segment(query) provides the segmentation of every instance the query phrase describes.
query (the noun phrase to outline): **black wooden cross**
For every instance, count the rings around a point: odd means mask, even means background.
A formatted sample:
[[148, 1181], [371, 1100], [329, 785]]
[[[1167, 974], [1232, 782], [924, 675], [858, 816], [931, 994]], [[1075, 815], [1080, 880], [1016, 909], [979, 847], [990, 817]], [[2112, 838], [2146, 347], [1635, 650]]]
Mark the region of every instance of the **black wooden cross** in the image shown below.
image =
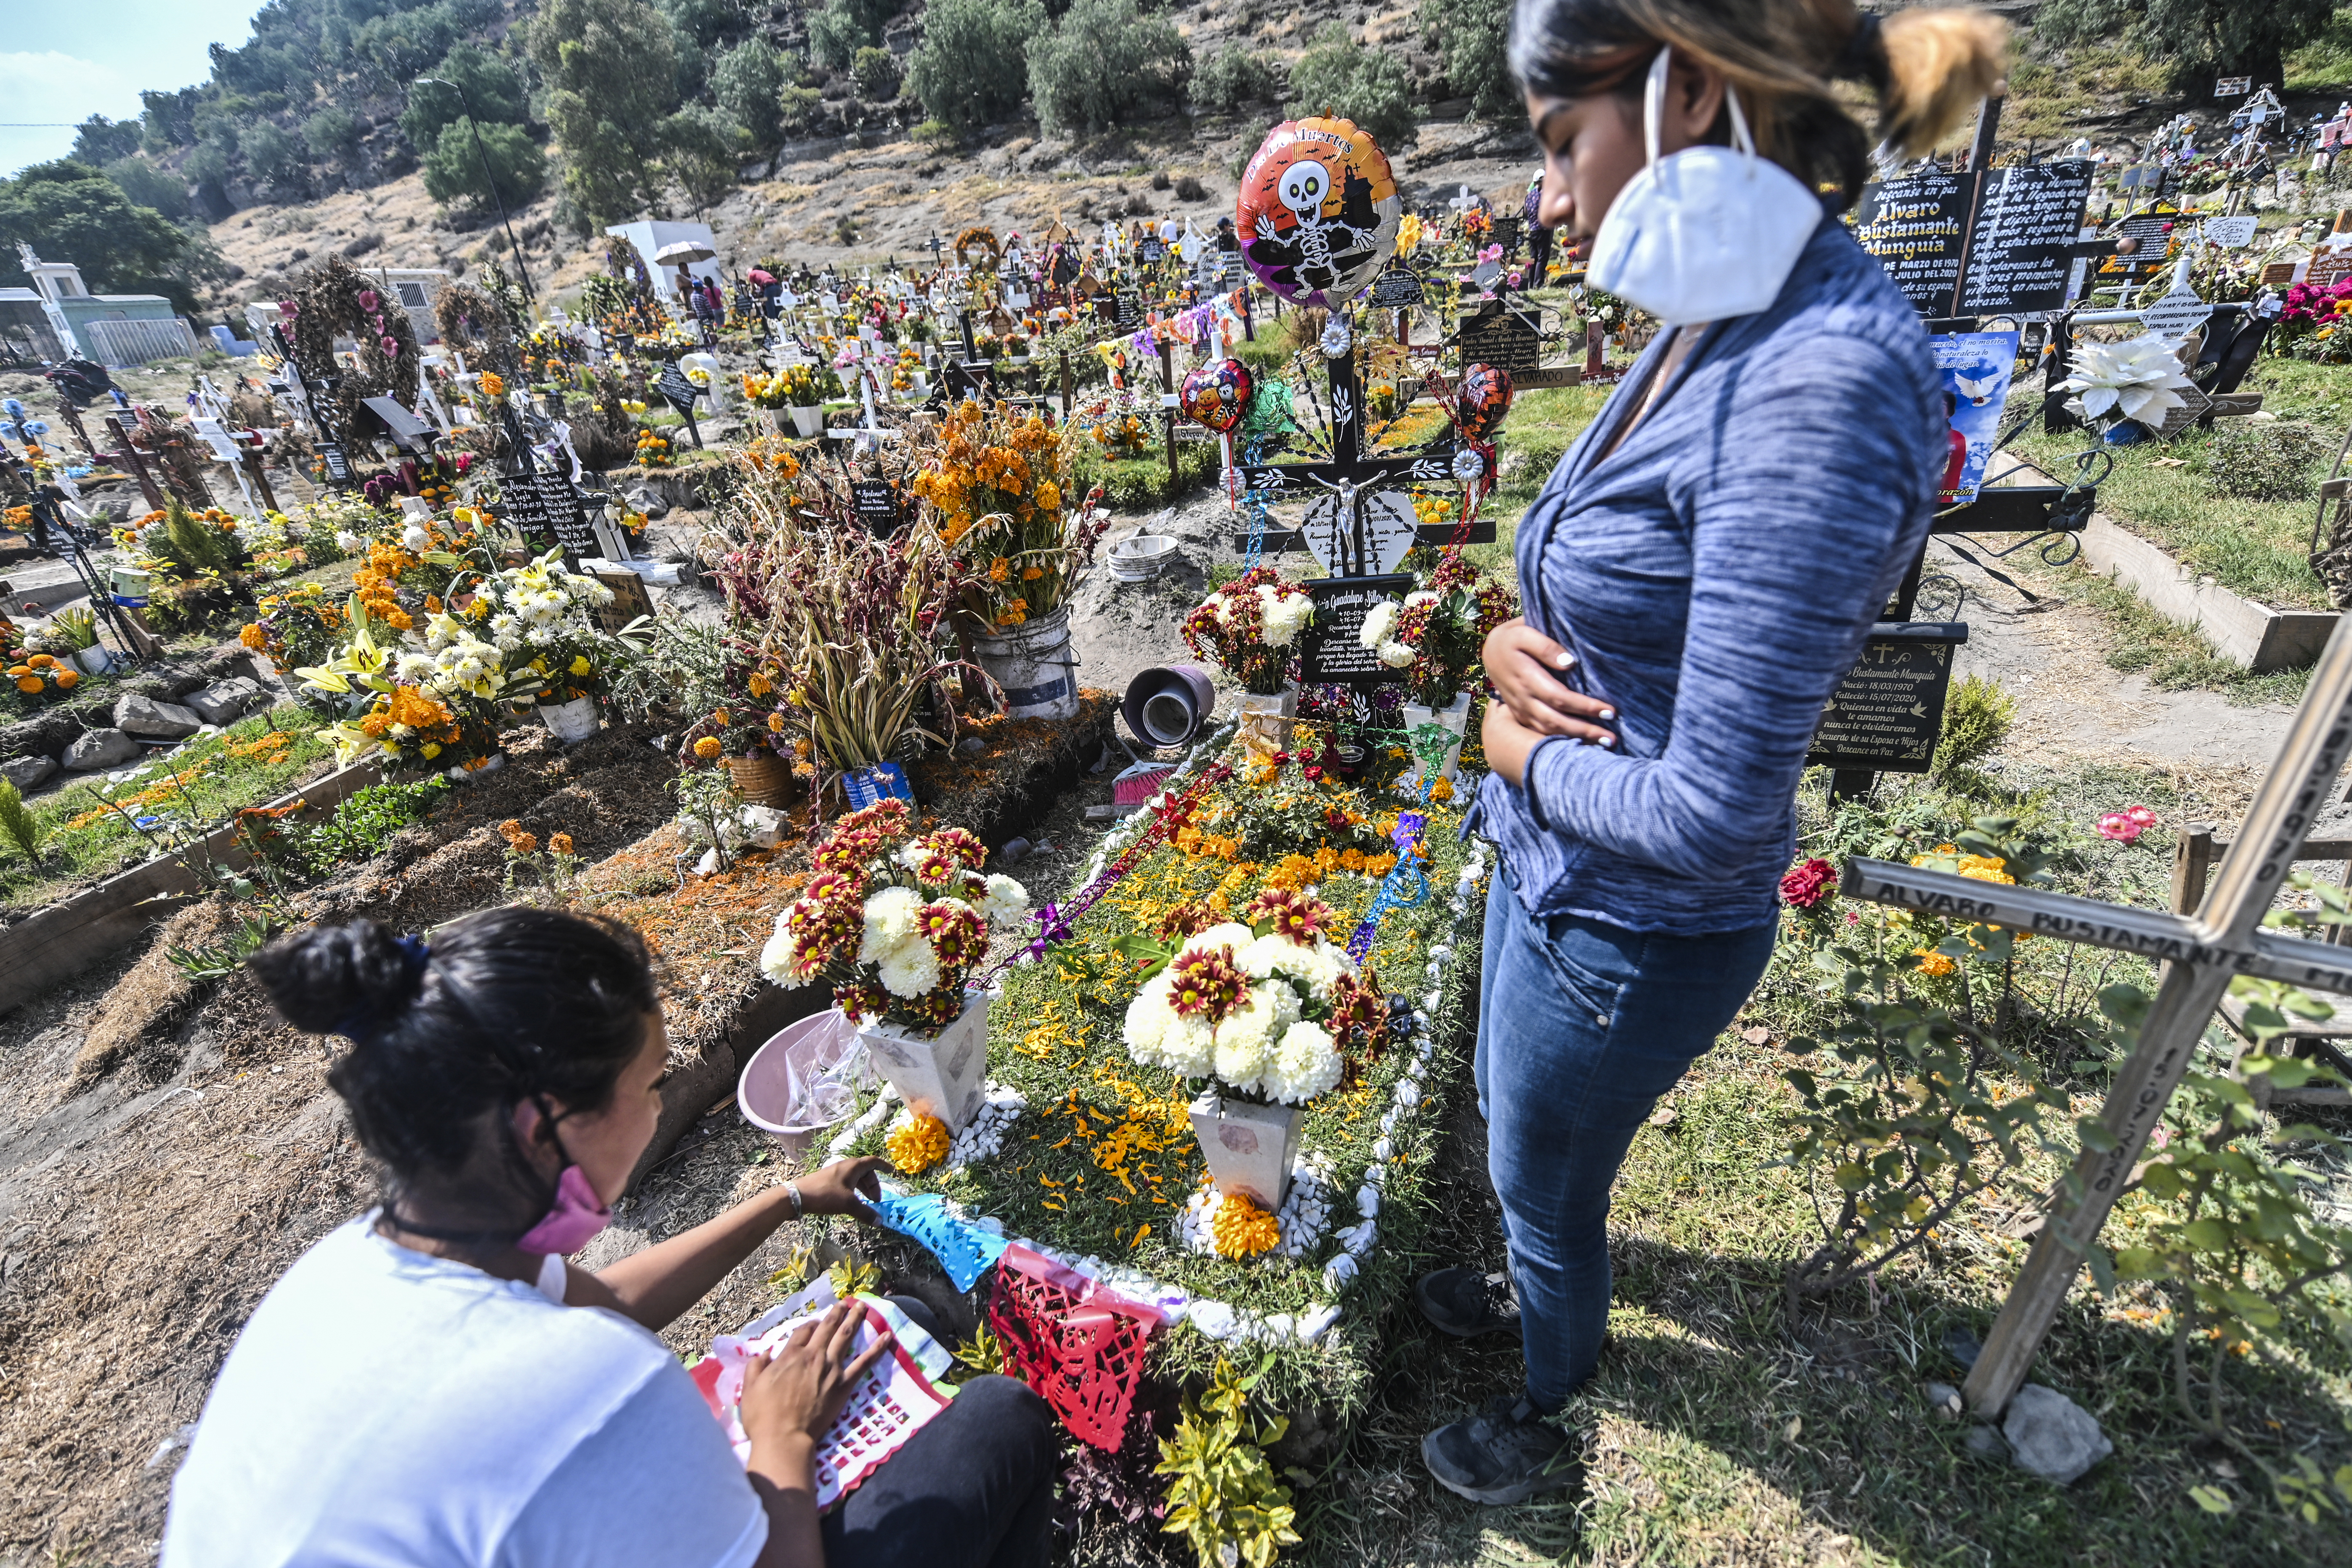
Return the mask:
[[[1446, 448], [1383, 458], [1367, 456], [1362, 449], [1364, 396], [1351, 348], [1328, 360], [1331, 456], [1328, 461], [1237, 465], [1238, 484], [1272, 500], [1315, 499], [1327, 495], [1336, 498], [1341, 535], [1334, 574], [1344, 576], [1370, 574], [1376, 566], [1364, 532], [1363, 501], [1373, 491], [1409, 481], [1454, 483], [1454, 453]], [[1415, 526], [1416, 542], [1439, 547], [1452, 540], [1452, 524]], [[1301, 530], [1268, 530], [1263, 535], [1263, 548], [1277, 553], [1299, 539]], [[1473, 526], [1465, 542], [1491, 542], [1496, 538], [1494, 522], [1484, 520]], [[1252, 542], [1247, 531], [1234, 534], [1234, 547], [1246, 550]]]

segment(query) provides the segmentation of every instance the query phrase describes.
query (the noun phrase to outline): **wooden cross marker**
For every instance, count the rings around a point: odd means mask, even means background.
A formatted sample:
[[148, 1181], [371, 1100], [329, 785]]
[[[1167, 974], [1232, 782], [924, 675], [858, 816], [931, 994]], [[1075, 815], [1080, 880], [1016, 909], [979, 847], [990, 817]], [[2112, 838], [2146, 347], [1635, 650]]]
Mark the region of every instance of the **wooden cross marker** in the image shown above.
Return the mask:
[[1982, 1416], [1998, 1417], [2024, 1379], [2035, 1352], [2232, 980], [2240, 974], [2279, 980], [2306, 990], [2352, 994], [2352, 950], [2259, 929], [2352, 749], [2352, 633], [2340, 622], [2317, 665], [2283, 745], [2195, 916], [2134, 908], [2034, 889], [1986, 883], [1948, 873], [1865, 858], [1847, 862], [1841, 889], [1851, 897], [2157, 958], [2162, 964], [2158, 994], [2101, 1114], [2114, 1144], [2105, 1152], [2084, 1148], [2073, 1171], [2077, 1199], [2054, 1205], [1965, 1385], [1969, 1405]]

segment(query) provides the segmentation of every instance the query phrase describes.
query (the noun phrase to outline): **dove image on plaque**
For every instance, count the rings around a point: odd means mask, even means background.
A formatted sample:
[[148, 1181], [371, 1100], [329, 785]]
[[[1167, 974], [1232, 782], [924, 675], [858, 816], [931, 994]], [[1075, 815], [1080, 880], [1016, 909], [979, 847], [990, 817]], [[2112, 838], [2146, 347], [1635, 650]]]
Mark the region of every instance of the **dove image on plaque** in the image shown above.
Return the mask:
[[1975, 500], [1999, 433], [1999, 423], [2013, 374], [2021, 332], [2007, 331], [1930, 335], [1930, 347], [1946, 395], [1949, 429], [1947, 458], [1938, 483], [1938, 503], [1946, 507]]
[[1282, 123], [1270, 132], [1242, 174], [1235, 217], [1248, 267], [1269, 289], [1293, 302], [1310, 307], [1338, 308], [1363, 290], [1394, 250], [1403, 206], [1387, 159], [1370, 134], [1345, 119], [1309, 117]]

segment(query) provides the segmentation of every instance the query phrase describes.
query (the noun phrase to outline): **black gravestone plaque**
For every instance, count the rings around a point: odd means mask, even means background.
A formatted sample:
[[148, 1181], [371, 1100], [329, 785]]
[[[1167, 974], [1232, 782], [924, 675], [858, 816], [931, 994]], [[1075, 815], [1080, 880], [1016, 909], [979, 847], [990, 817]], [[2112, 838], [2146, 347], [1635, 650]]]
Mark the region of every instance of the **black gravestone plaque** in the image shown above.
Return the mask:
[[1506, 256], [1517, 253], [1521, 241], [1522, 217], [1517, 215], [1502, 215], [1492, 219], [1492, 243], [1500, 246]]
[[1141, 325], [1142, 315], [1139, 299], [1134, 292], [1120, 291], [1114, 295], [1114, 317], [1117, 326], [1123, 331], [1132, 331]]
[[1144, 239], [1140, 244], [1139, 252], [1140, 260], [1146, 264], [1155, 264], [1163, 260], [1167, 254], [1167, 247], [1164, 242], [1155, 236]]
[[547, 468], [527, 476], [509, 476], [503, 479], [499, 517], [528, 538], [552, 538], [566, 551], [576, 555], [593, 555], [601, 553], [594, 531], [584, 512], [579, 494], [566, 476]]
[[666, 366], [655, 384], [655, 390], [681, 416], [691, 414], [699, 393], [675, 363]]
[[2166, 272], [2172, 233], [2180, 215], [2168, 204], [2159, 204], [2155, 209], [2124, 219], [2112, 232], [2118, 242], [2130, 241], [2131, 248], [2127, 253], [2121, 249], [2103, 261], [2095, 276], [2104, 287], [2122, 282], [2140, 283]]
[[353, 477], [345, 448], [341, 443], [333, 441], [319, 441], [316, 447], [329, 481], [336, 485], [347, 484]]
[[1878, 260], [1921, 314], [1938, 317], [1949, 314], [1968, 219], [1969, 181], [1966, 175], [1936, 173], [1864, 185], [1853, 231], [1857, 241]]
[[1456, 340], [1463, 363], [1486, 363], [1516, 375], [1537, 371], [1540, 367], [1541, 342], [1538, 323], [1525, 313], [1503, 308], [1498, 303], [1480, 314], [1462, 319]]
[[1300, 635], [1302, 683], [1332, 683], [1356, 686], [1402, 683], [1403, 673], [1380, 662], [1375, 650], [1362, 647], [1359, 637], [1365, 619], [1374, 606], [1384, 600], [1400, 600], [1412, 589], [1414, 579], [1408, 574], [1365, 577], [1336, 577], [1310, 581], [1303, 584], [1314, 604], [1313, 620]]
[[1827, 705], [1807, 758], [1808, 763], [1844, 769], [1907, 773], [1927, 773], [1937, 744], [1956, 646], [1967, 641], [1968, 626], [1958, 623], [1882, 623], [1875, 627], [1855, 666], [1844, 677]]
[[1424, 287], [1420, 276], [1401, 263], [1392, 263], [1378, 274], [1371, 288], [1369, 303], [1375, 308], [1410, 308], [1423, 306], [1425, 301]]
[[2072, 160], [2042, 164], [2011, 166], [1995, 171], [1989, 182], [1969, 247], [1960, 315], [1990, 315], [2053, 310], [2062, 307], [2092, 183], [2093, 167], [2087, 161]]
[[901, 510], [896, 488], [887, 479], [858, 479], [851, 485], [854, 515], [868, 531], [877, 537], [887, 537], [896, 532], [901, 520]]
[[422, 453], [429, 449], [434, 432], [406, 408], [389, 396], [363, 398], [360, 405], [370, 418], [402, 448], [411, 452]]

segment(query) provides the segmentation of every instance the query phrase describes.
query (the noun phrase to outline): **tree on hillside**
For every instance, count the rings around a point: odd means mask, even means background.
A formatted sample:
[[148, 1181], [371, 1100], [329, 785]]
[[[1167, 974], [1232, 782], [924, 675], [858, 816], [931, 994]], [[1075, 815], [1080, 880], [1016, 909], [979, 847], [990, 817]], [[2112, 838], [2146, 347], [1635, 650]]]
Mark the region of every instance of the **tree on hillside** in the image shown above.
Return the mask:
[[399, 121], [403, 132], [420, 156], [430, 153], [443, 127], [469, 112], [484, 123], [520, 124], [527, 120], [527, 96], [521, 80], [511, 63], [471, 42], [462, 42], [452, 47], [429, 70], [420, 73], [457, 84], [463, 95], [436, 85], [411, 83], [405, 87], [407, 101]]
[[29, 166], [11, 180], [0, 181], [0, 286], [30, 287], [16, 249], [19, 241], [32, 244], [44, 259], [70, 261], [81, 268], [84, 280], [93, 292], [188, 292], [172, 275], [188, 253], [189, 237], [152, 209], [132, 205], [115, 184], [91, 165], [63, 160]]
[[1166, 17], [1140, 16], [1133, 0], [1075, 0], [1055, 27], [1031, 39], [1027, 50], [1031, 97], [1042, 125], [1050, 132], [1109, 129], [1142, 110], [1164, 108], [1178, 100], [1192, 69], [1191, 49]]
[[138, 120], [115, 121], [103, 115], [92, 114], [79, 125], [69, 157], [72, 161], [100, 167], [140, 151], [143, 126]]
[[176, 220], [185, 217], [189, 212], [185, 180], [163, 169], [136, 154], [114, 160], [107, 164], [104, 172], [133, 206], [151, 208], [166, 218]]
[[663, 121], [662, 133], [662, 170], [699, 216], [739, 184], [739, 157], [747, 136], [740, 127], [722, 110], [695, 104], [680, 110]]
[[807, 28], [811, 57], [829, 69], [845, 70], [851, 68], [857, 49], [879, 46], [883, 27], [902, 9], [903, 0], [829, 0], [810, 16]]
[[1231, 113], [1248, 106], [1273, 100], [1281, 93], [1280, 64], [1270, 55], [1233, 44], [1200, 60], [1190, 86], [1190, 100], [1196, 109], [1206, 111]]
[[356, 116], [340, 107], [330, 105], [310, 115], [304, 122], [302, 132], [306, 144], [313, 156], [321, 159], [338, 159], [348, 156], [362, 140], [365, 129]]
[[546, 156], [523, 126], [488, 122], [478, 127], [481, 145], [477, 150], [472, 121], [462, 116], [444, 127], [422, 163], [422, 179], [428, 194], [441, 203], [453, 204], [462, 200], [489, 205], [494, 191], [510, 210], [534, 199], [545, 184]]
[[1481, 116], [1499, 121], [1520, 110], [1521, 100], [1507, 62], [1507, 45], [1511, 6], [1507, 0], [1423, 0], [1419, 13], [1427, 42], [1438, 54], [1454, 94], [1469, 98], [1473, 111]]
[[250, 173], [278, 185], [305, 185], [309, 176], [308, 152], [299, 138], [267, 120], [253, 126], [242, 138], [242, 152]]
[[1045, 11], [1038, 0], [930, 0], [926, 9], [924, 39], [909, 59], [906, 85], [923, 105], [927, 115], [968, 134], [984, 125], [1005, 121], [1019, 111], [1028, 93], [1027, 42], [1046, 28]]
[[1416, 138], [1419, 116], [1409, 71], [1402, 60], [1382, 52], [1367, 49], [1354, 40], [1344, 24], [1332, 22], [1319, 29], [1290, 74], [1288, 111], [1293, 117], [1320, 114], [1328, 110], [1370, 132], [1385, 151], [1392, 154], [1412, 145]]
[[2250, 75], [2257, 85], [2278, 85], [2284, 79], [2284, 56], [2321, 35], [2334, 13], [2334, 0], [2053, 0], [2034, 16], [2033, 35], [2037, 41], [2059, 45], [2126, 41], [2147, 57], [2171, 65], [2177, 85], [2210, 91], [2210, 77]]
[[794, 74], [787, 58], [762, 37], [755, 36], [719, 57], [710, 75], [714, 98], [761, 147], [774, 147], [781, 140], [782, 132], [779, 95]]
[[740, 36], [751, 28], [751, 20], [740, 0], [657, 0], [659, 6], [679, 34], [689, 37], [701, 47], [709, 50], [727, 37]]
[[529, 55], [550, 89], [544, 112], [562, 153], [564, 190], [585, 221], [595, 226], [627, 218], [648, 205], [656, 188], [650, 160], [659, 148], [659, 128], [677, 103], [671, 25], [646, 0], [545, 0], [528, 31]]

